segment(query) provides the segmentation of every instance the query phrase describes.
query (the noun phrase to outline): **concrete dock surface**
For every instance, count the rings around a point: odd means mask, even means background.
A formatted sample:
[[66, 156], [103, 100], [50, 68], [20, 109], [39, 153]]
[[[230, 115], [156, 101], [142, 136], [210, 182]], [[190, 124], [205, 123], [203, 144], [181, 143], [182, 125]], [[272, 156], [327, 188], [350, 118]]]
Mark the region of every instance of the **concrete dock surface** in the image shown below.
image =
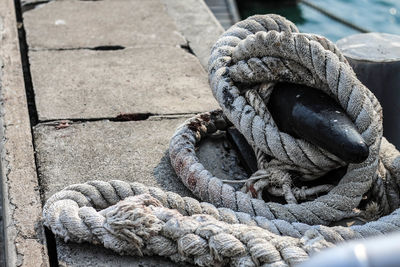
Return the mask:
[[168, 150], [169, 140], [176, 128], [186, 119], [200, 112], [208, 111], [218, 107], [209, 88], [206, 70], [210, 47], [224, 30], [202, 0], [113, 0], [91, 1], [65, 0], [46, 1], [38, 0], [0, 1], [0, 34], [1, 160], [2, 185], [4, 194], [5, 258], [8, 266], [134, 266], [178, 266], [163, 257], [135, 257], [121, 256], [103, 248], [88, 244], [65, 243], [43, 228], [41, 220], [42, 204], [54, 193], [68, 185], [96, 179], [105, 181], [118, 179], [130, 182], [136, 181], [188, 196], [192, 195], [177, 178], [169, 163]]

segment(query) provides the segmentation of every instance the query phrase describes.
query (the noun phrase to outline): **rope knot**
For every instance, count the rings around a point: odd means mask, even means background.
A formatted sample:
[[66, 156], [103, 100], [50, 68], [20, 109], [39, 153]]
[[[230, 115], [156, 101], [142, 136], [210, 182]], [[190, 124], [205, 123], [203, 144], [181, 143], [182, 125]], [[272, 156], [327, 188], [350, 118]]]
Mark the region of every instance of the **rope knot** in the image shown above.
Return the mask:
[[329, 242], [319, 233], [317, 229], [313, 228], [311, 228], [305, 232], [303, 237], [300, 239], [300, 243], [302, 244], [305, 251], [311, 255], [322, 250], [333, 246], [333, 244]]
[[162, 204], [156, 199], [148, 194], [142, 194], [137, 196], [129, 197], [102, 211], [105, 218], [104, 228], [113, 235], [118, 237], [134, 245], [139, 250], [145, 245], [145, 241], [154, 236], [161, 230], [164, 223], [154, 215], [153, 208], [156, 207], [162, 207]]

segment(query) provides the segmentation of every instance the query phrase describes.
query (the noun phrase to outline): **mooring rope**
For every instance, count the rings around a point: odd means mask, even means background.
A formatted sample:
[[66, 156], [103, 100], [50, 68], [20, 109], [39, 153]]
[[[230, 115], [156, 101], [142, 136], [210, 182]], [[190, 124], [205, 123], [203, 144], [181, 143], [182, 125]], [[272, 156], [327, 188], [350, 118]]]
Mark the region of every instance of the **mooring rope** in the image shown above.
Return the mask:
[[[175, 261], [184, 261], [202, 266], [217, 266], [227, 264], [238, 266], [258, 266], [263, 265], [280, 266], [293, 265], [305, 260], [312, 254], [342, 241], [398, 231], [400, 226], [399, 201], [400, 153], [382, 135], [382, 110], [376, 98], [356, 77], [346, 60], [333, 43], [317, 35], [299, 33], [295, 25], [278, 15], [252, 16], [236, 24], [223, 34], [212, 49], [209, 67], [209, 77], [212, 91], [223, 110], [204, 113], [190, 119], [178, 128], [171, 140], [169, 152], [172, 166], [182, 181], [202, 202], [141, 184], [118, 181], [104, 182], [96, 181], [70, 186], [50, 197], [43, 208], [44, 224], [66, 241], [98, 243], [121, 254], [166, 256]], [[347, 172], [336, 186], [294, 190], [290, 183], [292, 171], [296, 171], [306, 180], [312, 180], [331, 170], [343, 166], [344, 162], [332, 154], [307, 142], [279, 131], [265, 104], [275, 83], [282, 81], [304, 84], [324, 91], [339, 103], [353, 122], [369, 147], [369, 156], [363, 163], [347, 165]], [[251, 178], [252, 186], [247, 192], [237, 191], [231, 185], [212, 175], [198, 160], [195, 149], [201, 139], [218, 131], [224, 131], [233, 124], [256, 150], [260, 170]], [[269, 202], [253, 197], [266, 187], [285, 197], [288, 204]], [[348, 227], [328, 226], [343, 219], [358, 217], [366, 220], [379, 219], [362, 225]], [[296, 204], [317, 191], [328, 193], [313, 200]], [[368, 195], [368, 205], [362, 210], [358, 204]]]

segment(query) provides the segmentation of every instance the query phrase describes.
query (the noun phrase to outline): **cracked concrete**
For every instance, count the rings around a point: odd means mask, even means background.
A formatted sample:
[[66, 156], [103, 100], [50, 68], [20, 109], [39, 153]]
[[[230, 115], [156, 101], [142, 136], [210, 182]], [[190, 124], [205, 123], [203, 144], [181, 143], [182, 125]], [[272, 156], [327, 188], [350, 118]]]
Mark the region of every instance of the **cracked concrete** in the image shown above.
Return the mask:
[[[97, 2], [65, 1], [53, 1], [24, 13], [24, 26], [26, 30], [35, 100], [39, 121], [66, 119], [114, 118], [120, 113], [167, 114], [202, 112], [219, 107], [209, 91], [206, 73], [201, 68], [199, 62], [191, 53], [200, 54], [199, 58], [203, 64], [206, 59], [212, 38], [217, 38], [216, 33], [209, 37], [204, 31], [199, 35], [195, 35], [196, 30], [203, 28], [198, 25], [192, 28], [184, 26], [187, 41], [177, 29], [172, 18], [183, 12], [187, 13], [184, 20], [176, 20], [182, 31], [182, 25], [189, 23], [190, 19], [205, 20], [212, 17], [204, 3], [195, 5], [206, 15], [195, 17], [195, 9], [181, 8], [191, 3], [177, 5], [172, 2], [164, 2], [165, 6], [156, 0], [142, 1], [108, 0]], [[207, 33], [214, 32], [217, 28], [213, 23], [207, 22]], [[58, 23], [60, 18], [68, 18], [68, 22]], [[97, 48], [119, 48], [109, 50]], [[72, 12], [78, 8], [80, 12]]]
[[169, 163], [168, 150], [169, 140], [178, 125], [190, 116], [185, 118], [164, 120], [164, 119], [151, 117], [147, 120], [141, 121], [111, 122], [107, 120], [90, 122], [70, 122], [68, 127], [58, 129], [59, 122], [46, 123], [37, 125], [34, 129], [38, 169], [45, 200], [56, 192], [73, 183], [81, 183], [91, 180], [107, 180], [118, 179], [128, 181], [137, 181], [148, 185], [157, 186], [187, 196], [191, 194], [178, 179]]
[[130, 48], [113, 51], [74, 50], [70, 51], [29, 51], [32, 79], [39, 121], [63, 119], [113, 118], [122, 113], [144, 113], [161, 114], [201, 112], [217, 108], [217, 104], [213, 97], [207, 81], [207, 76], [196, 58], [182, 49], [174, 47], [164, 47], [155, 53], [153, 48]]
[[181, 31], [194, 53], [198, 58], [204, 68], [207, 70], [208, 61], [212, 47], [219, 37], [224, 31], [223, 27], [219, 23], [204, 2], [205, 1], [193, 0], [180, 1], [172, 0], [161, 0], [167, 8], [167, 11], [174, 20], [179, 31]]

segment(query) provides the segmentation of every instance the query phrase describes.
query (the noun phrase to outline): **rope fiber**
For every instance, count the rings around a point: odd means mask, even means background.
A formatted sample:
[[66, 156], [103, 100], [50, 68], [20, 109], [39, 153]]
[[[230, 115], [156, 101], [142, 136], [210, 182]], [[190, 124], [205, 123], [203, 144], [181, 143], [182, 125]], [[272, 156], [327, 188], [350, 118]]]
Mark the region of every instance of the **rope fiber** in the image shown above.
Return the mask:
[[[137, 183], [95, 181], [69, 186], [48, 199], [43, 210], [44, 224], [66, 241], [99, 243], [121, 254], [166, 256], [175, 261], [183, 261], [201, 266], [283, 266], [294, 265], [307, 260], [310, 255], [340, 242], [398, 231], [400, 226], [399, 201], [400, 153], [382, 135], [382, 109], [376, 98], [358, 79], [344, 57], [332, 42], [318, 35], [300, 33], [293, 23], [277, 15], [257, 15], [237, 23], [225, 32], [212, 48], [209, 64], [209, 79], [212, 91], [222, 109], [201, 114], [188, 120], [178, 128], [171, 140], [169, 152], [172, 166], [183, 183], [201, 201]], [[292, 182], [294, 172], [304, 181], [312, 181], [332, 170], [345, 166], [344, 162], [329, 152], [306, 141], [279, 131], [266, 105], [276, 82], [288, 82], [306, 85], [323, 91], [339, 103], [353, 122], [369, 148], [369, 156], [363, 163], [347, 165], [347, 171], [337, 185], [321, 185], [310, 188], [295, 188]], [[259, 169], [245, 184], [242, 190], [237, 190], [229, 183], [214, 176], [200, 163], [195, 151], [196, 147], [203, 138], [232, 126], [236, 127], [253, 147], [257, 156]], [[274, 195], [284, 196], [287, 204], [263, 201], [261, 192], [266, 189]], [[343, 219], [360, 218], [368, 223], [349, 227], [331, 226]], [[309, 196], [323, 194], [310, 200]]]

